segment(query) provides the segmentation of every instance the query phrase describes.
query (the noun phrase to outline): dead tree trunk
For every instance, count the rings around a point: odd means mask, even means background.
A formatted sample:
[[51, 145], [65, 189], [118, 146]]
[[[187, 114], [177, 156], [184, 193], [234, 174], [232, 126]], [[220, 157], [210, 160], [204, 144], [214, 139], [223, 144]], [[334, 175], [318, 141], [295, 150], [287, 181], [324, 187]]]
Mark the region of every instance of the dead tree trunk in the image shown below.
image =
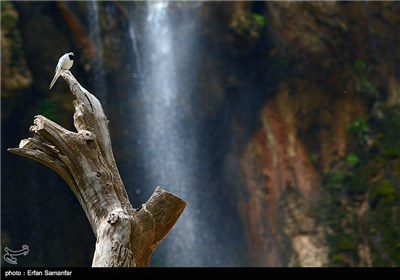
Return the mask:
[[139, 267], [148, 266], [152, 254], [156, 248], [173, 226], [185, 208], [186, 204], [182, 199], [158, 187], [148, 201], [136, 210], [130, 203], [113, 155], [108, 127], [108, 122], [99, 100], [80, 85], [70, 71], [66, 71], [61, 75], [69, 85], [71, 91], [75, 98], [73, 103], [75, 108], [74, 123], [77, 132], [71, 132], [43, 116], [39, 115], [34, 117], [34, 124], [29, 128], [34, 137], [21, 140], [18, 148], [10, 148], [9, 151], [35, 160], [47, 166], [59, 174], [67, 183], [78, 199], [87, 216], [97, 240], [92, 267]]

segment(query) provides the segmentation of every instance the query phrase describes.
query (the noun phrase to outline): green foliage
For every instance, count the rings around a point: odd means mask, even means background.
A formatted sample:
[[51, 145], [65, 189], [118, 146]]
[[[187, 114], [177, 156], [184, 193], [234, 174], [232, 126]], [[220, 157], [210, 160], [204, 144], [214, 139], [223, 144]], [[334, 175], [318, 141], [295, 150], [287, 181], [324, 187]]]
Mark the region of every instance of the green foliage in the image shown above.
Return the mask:
[[362, 60], [358, 59], [354, 61], [354, 70], [355, 70], [357, 74], [363, 74], [366, 69], [366, 63]]
[[356, 195], [360, 195], [366, 193], [366, 185], [365, 178], [359, 176], [359, 169], [355, 172], [351, 170], [340, 169], [330, 172], [325, 176], [324, 183], [328, 190], [332, 192], [339, 192], [339, 194]]
[[384, 149], [382, 153], [382, 157], [389, 160], [396, 159], [400, 158], [400, 148], [398, 147], [389, 147], [385, 149]]
[[396, 190], [390, 181], [386, 180], [381, 184], [376, 187], [372, 188], [371, 194], [370, 197], [370, 201], [371, 207], [376, 207], [380, 204], [392, 204], [396, 201], [397, 197], [397, 193]]
[[360, 161], [359, 157], [357, 155], [353, 154], [349, 154], [346, 158], [346, 162], [347, 162], [349, 166], [354, 167], [358, 165]]
[[366, 144], [371, 131], [368, 125], [368, 123], [366, 119], [364, 118], [359, 118], [350, 124], [348, 128], [350, 132], [356, 135], [357, 135], [359, 143], [362, 145], [364, 145]]
[[330, 260], [333, 265], [334, 266], [341, 267], [345, 267], [350, 266], [349, 262], [349, 258], [346, 254], [340, 253], [333, 255]]
[[354, 249], [355, 245], [355, 242], [352, 235], [348, 234], [342, 234], [336, 241], [336, 243], [337, 249], [342, 250], [349, 250]]
[[360, 84], [363, 89], [369, 93], [374, 94], [378, 94], [377, 87], [367, 78], [366, 74], [367, 66], [365, 62], [365, 61], [358, 59], [354, 61], [353, 66], [354, 70], [358, 77]]
[[364, 76], [361, 76], [360, 79], [361, 84], [367, 91], [367, 92], [371, 93], [376, 94], [378, 93], [377, 88], [371, 81]]
[[313, 153], [309, 155], [309, 159], [311, 163], [316, 164], [318, 159], [318, 155], [315, 153]]
[[360, 118], [356, 120], [349, 125], [349, 129], [351, 132], [358, 133], [364, 133], [369, 131], [369, 128], [367, 122], [365, 118]]
[[377, 120], [374, 129], [377, 135], [381, 147], [385, 147], [381, 150], [387, 150], [386, 153], [390, 151], [391, 154], [400, 154], [400, 146], [399, 142], [400, 136], [400, 105], [386, 106], [380, 105], [379, 109], [384, 115], [386, 117]]
[[357, 254], [357, 248], [358, 240], [355, 239], [357, 236], [352, 233], [353, 228], [356, 227], [356, 221], [352, 219], [349, 219], [349, 216], [345, 212], [339, 211], [334, 214], [336, 218], [330, 221], [330, 225], [331, 233], [327, 237], [328, 244], [330, 248], [330, 252], [329, 257], [331, 266], [336, 266], [345, 267], [354, 266], [355, 261], [358, 259]]
[[342, 186], [347, 177], [347, 173], [343, 171], [339, 170], [333, 172], [331, 172], [326, 175], [325, 184], [328, 188], [333, 189], [341, 189]]
[[265, 18], [265, 17], [259, 14], [257, 14], [253, 13], [252, 15], [251, 13], [252, 19], [252, 20], [257, 27], [262, 29], [263, 28], [264, 28], [266, 23]]
[[373, 188], [369, 201], [371, 209], [371, 213], [369, 217], [370, 225], [374, 230], [371, 233], [371, 240], [378, 240], [378, 242], [373, 242], [371, 245], [376, 254], [374, 254], [374, 262], [376, 266], [400, 266], [400, 248], [398, 238], [399, 240], [400, 227], [399, 223], [400, 217], [399, 203], [399, 198], [398, 194], [392, 183], [386, 180], [380, 185]]
[[2, 28], [5, 30], [11, 30], [16, 28], [18, 16], [13, 12], [12, 11], [10, 8], [12, 8], [10, 3], [7, 1], [2, 1], [1, 10], [1, 20]]
[[232, 26], [235, 31], [239, 34], [243, 36], [255, 38], [259, 38], [261, 35], [266, 25], [266, 21], [264, 16], [260, 14], [248, 12], [240, 16], [236, 19], [233, 22]]
[[[400, 188], [400, 110], [399, 106], [381, 106], [382, 115], [379, 119], [371, 118], [367, 119], [361, 118], [353, 122], [349, 127], [349, 133], [357, 135], [359, 140], [370, 139], [369, 144], [351, 146], [349, 153], [342, 159], [338, 161], [326, 175], [323, 182], [329, 198], [325, 202], [327, 217], [326, 221], [329, 231], [327, 238], [330, 249], [329, 260], [329, 265], [336, 266], [354, 266], [360, 264], [359, 245], [369, 247], [373, 266], [400, 266]], [[364, 69], [363, 63], [359, 62], [356, 68], [360, 70]]]
[[38, 110], [42, 115], [55, 122], [59, 122], [59, 118], [57, 114], [57, 103], [50, 99], [44, 99], [46, 100], [42, 100], [38, 105]]

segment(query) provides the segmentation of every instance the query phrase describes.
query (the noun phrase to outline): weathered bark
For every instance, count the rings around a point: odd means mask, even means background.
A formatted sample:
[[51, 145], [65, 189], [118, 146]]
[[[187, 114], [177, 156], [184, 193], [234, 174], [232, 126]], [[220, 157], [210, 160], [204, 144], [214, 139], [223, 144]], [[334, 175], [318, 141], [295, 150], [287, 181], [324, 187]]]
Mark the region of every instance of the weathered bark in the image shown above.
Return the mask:
[[158, 245], [173, 226], [185, 208], [186, 204], [182, 199], [158, 187], [148, 201], [136, 210], [130, 203], [113, 155], [108, 127], [108, 121], [103, 111], [99, 100], [80, 85], [70, 71], [65, 71], [62, 76], [69, 85], [72, 93], [76, 98], [73, 103], [75, 108], [74, 123], [77, 132], [70, 131], [41, 115], [35, 116], [34, 123], [29, 130], [35, 135], [31, 138], [21, 140], [18, 148], [10, 148], [9, 151], [35, 160], [47, 166], [59, 174], [67, 183], [78, 199], [89, 220], [97, 240], [92, 267], [125, 267], [148, 266], [152, 254]]

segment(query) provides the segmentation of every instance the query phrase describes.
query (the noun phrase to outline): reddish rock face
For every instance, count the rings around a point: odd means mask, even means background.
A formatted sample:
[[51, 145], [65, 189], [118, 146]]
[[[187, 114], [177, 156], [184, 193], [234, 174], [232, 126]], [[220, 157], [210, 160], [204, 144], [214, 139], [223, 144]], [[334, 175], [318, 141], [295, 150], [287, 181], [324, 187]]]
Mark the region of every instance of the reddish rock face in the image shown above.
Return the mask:
[[[295, 113], [287, 92], [283, 92], [265, 106], [261, 114], [262, 126], [251, 139], [241, 159], [241, 167], [244, 183], [249, 197], [242, 200], [248, 202], [240, 207], [247, 234], [252, 237], [249, 246], [254, 258], [260, 261], [259, 265], [281, 265], [282, 233], [287, 232], [290, 236], [295, 253], [300, 254], [301, 249], [294, 240], [300, 234], [302, 225], [312, 219], [309, 213], [311, 197], [318, 192], [318, 184], [319, 178], [315, 169], [311, 162], [303, 144], [297, 135]], [[298, 202], [302, 201], [304, 203], [286, 202], [298, 204], [289, 207], [294, 207], [293, 211], [302, 212], [293, 218], [293, 213], [288, 213], [288, 209], [284, 209], [281, 203], [291, 196]], [[314, 232], [302, 232], [303, 239], [309, 240]], [[288, 219], [294, 219], [289, 226], [285, 224]], [[322, 244], [314, 244], [318, 247], [325, 246]], [[296, 209], [301, 204], [303, 209]], [[327, 256], [321, 256], [323, 260]]]
[[[342, 256], [334, 256], [335, 248], [328, 248], [327, 237], [332, 235], [332, 228], [320, 224], [318, 216], [321, 211], [326, 189], [324, 179], [333, 170], [340, 169], [338, 165], [358, 144], [349, 135], [349, 130], [356, 120], [380, 112], [371, 110], [372, 103], [376, 105], [383, 101], [382, 96], [367, 80], [368, 71], [374, 71], [377, 76], [370, 78], [387, 90], [386, 104], [399, 104], [398, 91], [393, 61], [399, 61], [399, 53], [386, 55], [382, 49], [371, 49], [371, 40], [385, 44], [393, 40], [398, 46], [400, 38], [393, 33], [394, 22], [399, 21], [387, 4], [372, 3], [368, 6], [339, 3], [315, 3], [269, 2], [267, 13], [273, 38], [279, 48], [289, 48], [299, 60], [297, 74], [303, 78], [284, 77], [279, 81], [280, 87], [265, 104], [259, 116], [260, 128], [249, 138], [240, 157], [241, 184], [245, 191], [239, 205], [249, 248], [254, 262], [258, 265], [274, 266], [278, 265], [311, 266], [331, 265]], [[360, 265], [372, 265], [368, 242], [359, 243]], [[304, 74], [303, 61], [312, 65], [318, 70], [311, 75]], [[363, 214], [358, 218], [364, 221], [366, 210], [364, 202], [351, 211]], [[375, 67], [376, 72], [366, 66], [361, 59], [371, 61], [378, 57]], [[357, 264], [343, 257], [343, 263]], [[270, 54], [273, 58], [278, 51], [274, 48]], [[341, 229], [348, 232], [348, 227], [342, 224]], [[357, 53], [348, 52], [349, 48], [356, 49]], [[379, 15], [375, 13], [378, 9], [383, 12]], [[385, 28], [383, 22], [388, 22]]]

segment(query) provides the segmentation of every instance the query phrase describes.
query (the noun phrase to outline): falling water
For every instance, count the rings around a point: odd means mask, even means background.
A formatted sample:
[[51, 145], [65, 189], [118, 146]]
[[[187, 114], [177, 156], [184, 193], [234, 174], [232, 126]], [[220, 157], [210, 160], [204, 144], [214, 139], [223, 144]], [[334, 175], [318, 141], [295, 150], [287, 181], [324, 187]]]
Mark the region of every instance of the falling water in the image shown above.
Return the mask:
[[92, 67], [92, 72], [94, 88], [93, 93], [98, 97], [102, 104], [103, 108], [107, 109], [107, 98], [106, 100], [107, 92], [107, 85], [104, 65], [103, 58], [103, 50], [101, 36], [100, 24], [99, 19], [98, 4], [96, 0], [92, 0], [87, 2], [89, 18], [90, 37], [94, 48], [94, 53]]
[[243, 252], [240, 234], [240, 226], [234, 213], [222, 191], [225, 186], [221, 168], [221, 145], [227, 145], [216, 140], [215, 135], [220, 135], [224, 128], [215, 126], [219, 131], [213, 131], [214, 126], [196, 115], [202, 108], [198, 101], [199, 91], [199, 77], [203, 61], [202, 57], [208, 51], [200, 48], [202, 27], [201, 20], [202, 2], [185, 2], [185, 6], [181, 2], [151, 1], [146, 3], [145, 17], [134, 17], [131, 22], [136, 24], [137, 29], [130, 29], [130, 38], [133, 53], [132, 69], [142, 69], [143, 82], [141, 90], [137, 91], [137, 80], [132, 79], [132, 93], [134, 99], [130, 122], [132, 134], [132, 142], [136, 143], [135, 156], [135, 189], [130, 191], [135, 200], [146, 201], [158, 184], [187, 201], [187, 207], [171, 231], [155, 252], [152, 261], [152, 266], [229, 266], [240, 265]]
[[143, 78], [143, 71], [141, 59], [139, 50], [138, 45], [137, 39], [135, 33], [134, 25], [132, 21], [129, 24], [129, 35], [131, 40], [132, 46], [133, 51], [135, 58], [136, 69], [137, 73], [133, 73], [133, 77], [135, 78], [139, 78], [141, 82], [140, 83], [143, 88], [143, 82], [142, 84]]
[[188, 206], [170, 236], [160, 250], [164, 257], [166, 266], [179, 265], [202, 265], [197, 244], [196, 228], [199, 226], [196, 211], [199, 202], [196, 198], [196, 190], [190, 189], [196, 185], [193, 179], [194, 174], [192, 169], [193, 159], [196, 155], [196, 143], [192, 141], [184, 128], [185, 123], [183, 106], [189, 106], [187, 94], [180, 90], [178, 84], [178, 75], [176, 69], [179, 58], [173, 44], [173, 36], [168, 16], [168, 2], [149, 2], [148, 7], [148, 15], [146, 19], [145, 32], [144, 68], [145, 74], [144, 82], [145, 86], [145, 92], [141, 97], [144, 108], [143, 145], [143, 158], [145, 162], [145, 169], [147, 180], [151, 185], [147, 186], [153, 189], [155, 185], [161, 185], [166, 189], [175, 193], [187, 201]]

